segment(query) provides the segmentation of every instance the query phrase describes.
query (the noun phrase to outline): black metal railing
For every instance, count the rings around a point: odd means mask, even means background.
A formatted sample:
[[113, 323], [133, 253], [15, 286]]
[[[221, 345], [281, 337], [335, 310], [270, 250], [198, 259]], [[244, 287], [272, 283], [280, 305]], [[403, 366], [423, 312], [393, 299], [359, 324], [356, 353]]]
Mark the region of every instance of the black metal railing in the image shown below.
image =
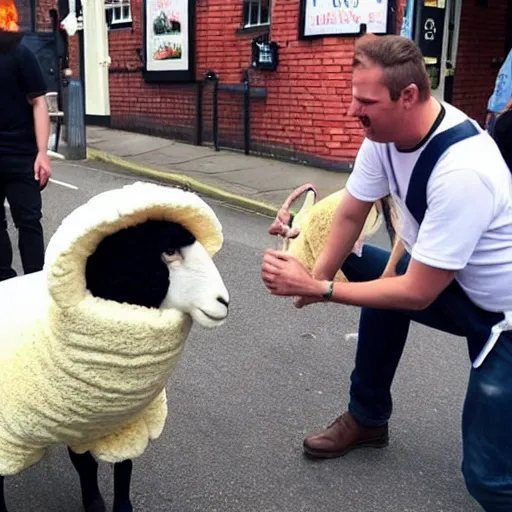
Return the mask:
[[211, 144], [217, 152], [221, 147], [243, 150], [245, 154], [249, 154], [251, 147], [251, 99], [255, 97], [263, 97], [265, 93], [264, 88], [252, 88], [248, 69], [244, 74], [242, 84], [225, 84], [220, 81], [218, 75], [213, 71], [208, 71], [198, 93], [198, 135], [197, 139], [199, 144]]

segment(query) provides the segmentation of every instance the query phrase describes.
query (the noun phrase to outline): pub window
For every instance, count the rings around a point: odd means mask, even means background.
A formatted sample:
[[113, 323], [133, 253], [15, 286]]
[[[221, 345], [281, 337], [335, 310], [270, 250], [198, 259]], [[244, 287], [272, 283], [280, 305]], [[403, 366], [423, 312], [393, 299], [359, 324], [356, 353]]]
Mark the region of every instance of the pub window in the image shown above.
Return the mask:
[[270, 0], [244, 0], [244, 27], [250, 27], [262, 25], [268, 25], [270, 22]]
[[131, 9], [130, 0], [105, 0], [105, 7], [107, 14], [107, 19], [109, 19], [109, 25], [114, 28], [122, 26], [131, 25], [132, 21]]

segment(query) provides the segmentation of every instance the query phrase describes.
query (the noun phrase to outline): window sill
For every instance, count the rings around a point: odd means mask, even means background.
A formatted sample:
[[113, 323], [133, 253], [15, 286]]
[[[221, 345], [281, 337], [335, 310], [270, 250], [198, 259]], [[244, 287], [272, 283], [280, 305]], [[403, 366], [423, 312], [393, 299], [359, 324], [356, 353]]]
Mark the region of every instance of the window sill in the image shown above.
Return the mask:
[[133, 24], [132, 20], [128, 22], [116, 23], [111, 24], [108, 28], [109, 32], [113, 32], [121, 30], [132, 29]]
[[268, 35], [270, 32], [270, 24], [258, 25], [247, 27], [242, 27], [236, 30], [236, 34], [240, 36], [255, 36]]

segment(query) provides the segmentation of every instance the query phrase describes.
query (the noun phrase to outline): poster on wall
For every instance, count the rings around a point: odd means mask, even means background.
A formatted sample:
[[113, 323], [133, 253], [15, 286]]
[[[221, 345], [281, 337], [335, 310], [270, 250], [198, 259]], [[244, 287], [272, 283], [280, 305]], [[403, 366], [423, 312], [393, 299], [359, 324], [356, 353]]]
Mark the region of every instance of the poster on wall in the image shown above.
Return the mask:
[[146, 81], [174, 82], [195, 81], [194, 43], [193, 39], [194, 29], [194, 15], [193, 11], [195, 2], [191, 0], [144, 0], [144, 48], [145, 62], [144, 77]]
[[394, 33], [394, 0], [301, 0], [301, 6], [299, 20], [299, 39], [318, 37], [352, 35], [358, 35], [366, 32], [378, 34]]

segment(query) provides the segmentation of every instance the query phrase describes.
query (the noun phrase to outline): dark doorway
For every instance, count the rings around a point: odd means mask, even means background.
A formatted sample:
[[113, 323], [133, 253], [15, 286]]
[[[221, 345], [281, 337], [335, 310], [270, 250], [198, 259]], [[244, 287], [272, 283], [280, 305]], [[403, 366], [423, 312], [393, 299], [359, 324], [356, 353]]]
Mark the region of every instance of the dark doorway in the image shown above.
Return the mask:
[[508, 3], [506, 19], [506, 26], [505, 49], [505, 55], [508, 55], [508, 53], [512, 47], [512, 0], [508, 0]]

